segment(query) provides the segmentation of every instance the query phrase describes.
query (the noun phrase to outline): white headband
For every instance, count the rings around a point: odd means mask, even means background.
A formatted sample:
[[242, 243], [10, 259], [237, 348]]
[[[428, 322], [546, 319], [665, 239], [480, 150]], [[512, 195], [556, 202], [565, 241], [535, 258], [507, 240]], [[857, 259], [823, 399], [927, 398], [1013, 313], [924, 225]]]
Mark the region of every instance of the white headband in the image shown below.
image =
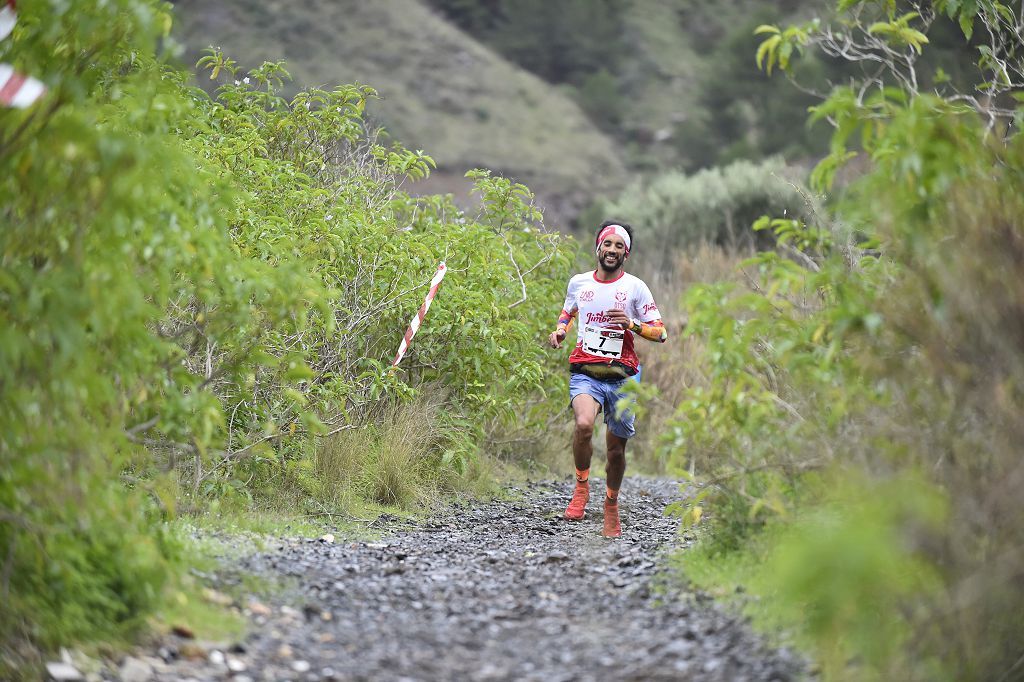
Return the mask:
[[596, 251], [600, 252], [600, 245], [609, 234], [616, 234], [622, 238], [626, 247], [626, 253], [628, 254], [631, 248], [631, 240], [629, 234], [624, 227], [616, 224], [612, 224], [607, 226], [601, 230], [596, 241]]

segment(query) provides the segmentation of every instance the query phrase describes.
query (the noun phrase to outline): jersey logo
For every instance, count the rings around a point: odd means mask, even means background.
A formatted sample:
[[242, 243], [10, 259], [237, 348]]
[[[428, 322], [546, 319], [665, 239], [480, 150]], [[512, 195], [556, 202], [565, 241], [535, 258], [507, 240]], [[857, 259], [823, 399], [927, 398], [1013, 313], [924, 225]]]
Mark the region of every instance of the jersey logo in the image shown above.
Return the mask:
[[584, 302], [589, 302], [594, 300], [595, 293], [593, 289], [588, 289], [581, 292], [579, 301]]
[[611, 320], [607, 317], [606, 317], [603, 311], [596, 313], [587, 313], [586, 324], [599, 323], [605, 323]]
[[625, 302], [627, 295], [626, 291], [622, 290], [618, 290], [615, 294], [615, 300], [618, 302]]
[[652, 302], [653, 303], [646, 304], [643, 309], [643, 312], [645, 315], [652, 311], [658, 312], [658, 308], [656, 304]]

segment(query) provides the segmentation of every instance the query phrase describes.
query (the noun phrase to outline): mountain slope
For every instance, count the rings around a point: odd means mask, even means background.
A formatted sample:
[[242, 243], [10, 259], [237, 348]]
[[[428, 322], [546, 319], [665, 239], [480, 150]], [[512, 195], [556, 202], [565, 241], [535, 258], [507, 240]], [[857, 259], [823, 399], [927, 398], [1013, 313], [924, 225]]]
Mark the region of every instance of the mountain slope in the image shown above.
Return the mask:
[[528, 183], [550, 206], [557, 205], [563, 218], [597, 194], [616, 190], [624, 184], [625, 170], [613, 142], [592, 124], [573, 101], [558, 90], [504, 60], [449, 23], [418, 0], [388, 0], [370, 3], [353, 0], [297, 0], [293, 2], [257, 2], [253, 0], [227, 0], [217, 3], [183, 0], [176, 2], [176, 38], [186, 46], [187, 58], [194, 60], [206, 46], [216, 45], [248, 68], [266, 60], [284, 59], [298, 86], [325, 86], [358, 81], [377, 88], [382, 97], [370, 110], [407, 147], [422, 148], [437, 159], [441, 173], [460, 177], [469, 167], [485, 166]]

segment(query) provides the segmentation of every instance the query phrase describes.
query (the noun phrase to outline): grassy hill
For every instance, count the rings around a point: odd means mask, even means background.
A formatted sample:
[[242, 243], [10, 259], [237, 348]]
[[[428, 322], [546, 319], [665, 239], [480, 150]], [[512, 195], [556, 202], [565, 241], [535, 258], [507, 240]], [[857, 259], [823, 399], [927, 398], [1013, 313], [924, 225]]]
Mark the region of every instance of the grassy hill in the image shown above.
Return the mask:
[[459, 180], [467, 169], [483, 165], [530, 184], [557, 220], [572, 219], [575, 211], [597, 195], [618, 190], [627, 179], [621, 154], [609, 136], [601, 132], [566, 94], [499, 57], [418, 0], [387, 0], [373, 3], [354, 0], [297, 0], [293, 2], [230, 0], [215, 3], [181, 0], [176, 3], [176, 38], [186, 46], [186, 58], [193, 62], [206, 46], [216, 45], [247, 68], [266, 60], [284, 59], [298, 86], [323, 86], [357, 81], [374, 86], [382, 96], [369, 112], [406, 146], [427, 150], [440, 165], [430, 190], [459, 191], [464, 184]]

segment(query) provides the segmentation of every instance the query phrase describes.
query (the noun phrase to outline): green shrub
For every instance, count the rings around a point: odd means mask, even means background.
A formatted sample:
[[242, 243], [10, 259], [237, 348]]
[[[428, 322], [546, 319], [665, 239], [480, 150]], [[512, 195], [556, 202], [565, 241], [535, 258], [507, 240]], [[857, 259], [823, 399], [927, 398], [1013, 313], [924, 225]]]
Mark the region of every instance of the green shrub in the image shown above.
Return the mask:
[[[372, 89], [358, 85], [299, 93], [290, 102], [278, 94], [288, 75], [281, 64], [267, 63], [243, 75], [229, 58], [213, 51], [203, 63], [225, 82], [214, 101], [155, 54], [170, 25], [166, 6], [143, 0], [54, 2], [20, 5], [12, 57], [19, 69], [47, 81], [51, 92], [30, 110], [0, 109], [0, 346], [0, 561], [5, 613], [0, 629], [5, 665], [18, 666], [19, 651], [132, 632], [160, 602], [180, 552], [160, 525], [179, 508], [191, 512], [289, 497], [299, 508], [332, 502], [332, 468], [318, 455], [319, 437], [333, 429], [380, 426], [385, 406], [402, 406], [436, 386], [445, 444], [414, 449], [408, 433], [381, 428], [377, 455], [362, 467], [357, 490], [369, 498], [410, 507], [432, 490], [458, 488], [477, 467], [479, 448], [493, 430], [518, 423], [537, 434], [542, 421], [518, 421], [517, 405], [544, 402], [550, 360], [536, 340], [549, 324], [550, 301], [559, 299], [571, 246], [545, 230], [528, 188], [482, 170], [471, 173], [482, 200], [478, 216], [463, 215], [447, 197], [412, 197], [400, 187], [428, 173], [433, 161], [423, 153], [381, 144], [362, 116]], [[395, 350], [441, 259], [450, 272], [401, 369], [389, 369]]]
[[756, 219], [765, 214], [791, 217], [797, 219], [809, 217], [815, 208], [809, 195], [794, 178], [794, 172], [776, 158], [757, 163], [738, 161], [722, 168], [711, 168], [688, 175], [677, 171], [667, 172], [650, 180], [635, 183], [605, 209], [611, 215], [618, 216], [638, 228], [638, 242], [642, 245], [636, 256], [641, 268], [654, 272], [672, 269], [675, 256], [680, 250], [708, 242], [743, 250], [770, 243], [770, 239], [758, 237], [748, 229]]
[[[700, 490], [686, 514], [691, 524], [710, 517], [719, 548], [744, 551], [749, 537], [767, 526], [783, 526], [768, 570], [791, 620], [814, 644], [828, 679], [1011, 679], [1020, 675], [1023, 601], [1018, 587], [1024, 571], [1024, 503], [1018, 492], [1024, 473], [1020, 452], [1024, 406], [1024, 356], [1020, 322], [1024, 313], [1024, 250], [1020, 236], [1024, 202], [1024, 137], [998, 127], [1000, 112], [981, 118], [954, 101], [891, 89], [858, 101], [855, 89], [840, 87], [815, 113], [839, 122], [831, 155], [811, 176], [823, 188], [851, 155], [846, 143], [857, 135], [872, 165], [837, 201], [833, 218], [819, 214], [811, 223], [782, 218], [759, 220], [754, 227], [773, 231], [777, 246], [744, 262], [746, 282], [692, 287], [686, 297], [691, 333], [704, 349], [697, 372], [707, 380], [685, 392], [665, 444], [667, 458], [680, 470], [694, 471]], [[898, 17], [883, 3], [856, 3], [859, 20], [878, 15], [879, 23], [849, 25], [863, 33], [922, 44], [911, 14]], [[807, 46], [820, 25], [766, 30], [770, 54], [780, 44]], [[942, 7], [969, 23], [1001, 21], [983, 12], [950, 3]], [[861, 244], [849, 243], [850, 230], [866, 236]]]

